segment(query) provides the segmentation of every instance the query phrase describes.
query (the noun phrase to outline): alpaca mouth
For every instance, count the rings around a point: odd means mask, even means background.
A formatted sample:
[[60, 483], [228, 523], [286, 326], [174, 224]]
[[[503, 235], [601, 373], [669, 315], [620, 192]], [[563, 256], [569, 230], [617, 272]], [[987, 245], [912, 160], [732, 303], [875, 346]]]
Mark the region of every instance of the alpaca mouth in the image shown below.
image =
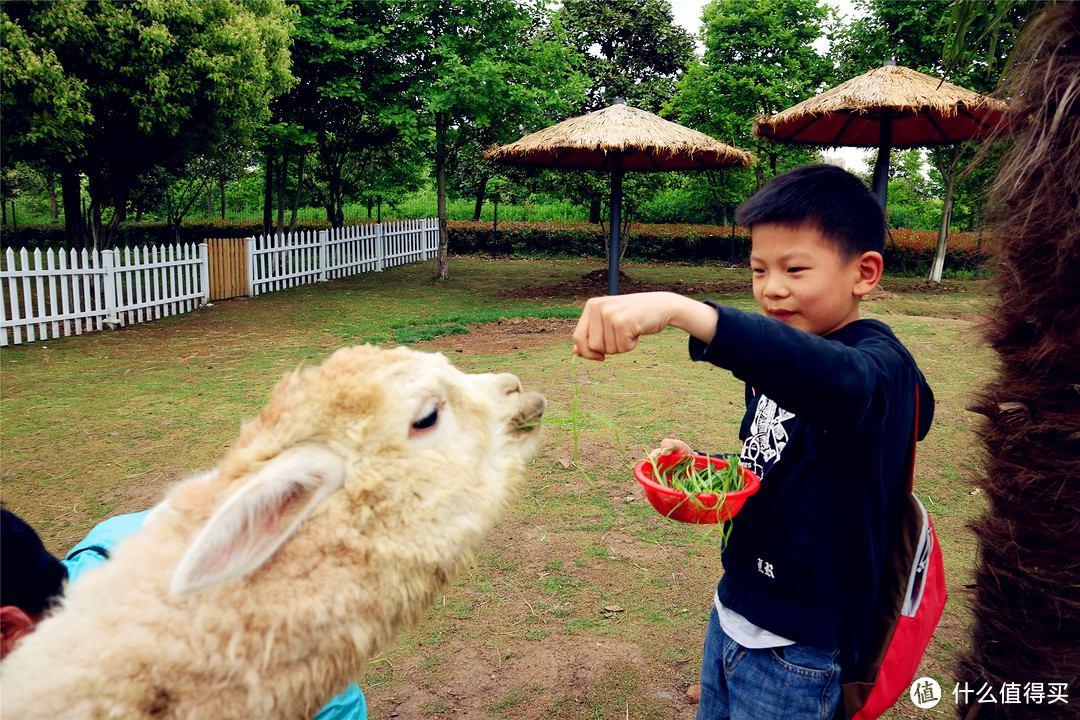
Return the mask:
[[520, 403], [521, 407], [508, 424], [513, 431], [530, 431], [539, 427], [541, 419], [546, 408], [546, 399], [541, 395], [534, 392], [522, 393]]

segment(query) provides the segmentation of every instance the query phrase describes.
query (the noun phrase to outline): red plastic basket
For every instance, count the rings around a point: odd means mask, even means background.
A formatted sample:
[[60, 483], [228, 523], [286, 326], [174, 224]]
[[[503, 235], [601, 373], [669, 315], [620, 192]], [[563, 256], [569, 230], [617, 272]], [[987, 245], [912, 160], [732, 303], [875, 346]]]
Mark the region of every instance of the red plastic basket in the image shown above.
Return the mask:
[[[697, 494], [697, 504], [687, 497], [686, 493], [669, 487], [653, 479], [653, 463], [647, 459], [637, 463], [634, 468], [634, 475], [643, 486], [648, 500], [659, 513], [670, 519], [686, 523], [707, 524], [729, 520], [738, 513], [748, 497], [760, 489], [760, 480], [752, 471], [744, 467], [740, 468], [744, 483], [743, 490], [727, 493], [723, 504], [719, 506], [717, 496], [713, 494]], [[726, 468], [728, 463], [725, 459], [701, 455], [694, 455], [695, 468], [701, 469], [710, 463], [719, 468]], [[671, 454], [660, 456], [656, 461], [660, 469], [664, 470], [683, 460], [685, 456]]]

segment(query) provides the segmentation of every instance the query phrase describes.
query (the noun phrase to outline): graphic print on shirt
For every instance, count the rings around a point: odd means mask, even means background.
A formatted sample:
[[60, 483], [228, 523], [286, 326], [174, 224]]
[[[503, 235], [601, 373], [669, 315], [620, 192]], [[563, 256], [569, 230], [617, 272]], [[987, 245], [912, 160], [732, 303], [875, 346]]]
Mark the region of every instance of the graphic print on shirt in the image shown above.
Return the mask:
[[795, 414], [785, 410], [766, 396], [760, 394], [753, 420], [751, 424], [749, 434], [744, 442], [740, 455], [740, 460], [743, 465], [751, 468], [759, 478], [763, 478], [768, 469], [777, 461], [789, 440], [791, 427], [794, 421]]

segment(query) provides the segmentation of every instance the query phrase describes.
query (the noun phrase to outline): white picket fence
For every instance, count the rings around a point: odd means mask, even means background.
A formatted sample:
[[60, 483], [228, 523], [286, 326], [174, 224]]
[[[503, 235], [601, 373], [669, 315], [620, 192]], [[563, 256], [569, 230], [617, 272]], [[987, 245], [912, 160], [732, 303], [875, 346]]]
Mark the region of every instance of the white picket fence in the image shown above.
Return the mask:
[[438, 250], [439, 227], [437, 219], [428, 218], [419, 220], [404, 220], [318, 231], [299, 232], [279, 238], [275, 235], [247, 238], [249, 296], [254, 296], [303, 284], [328, 280], [434, 258]]
[[[208, 247], [206, 243], [164, 247], [127, 248], [103, 251], [6, 250], [0, 270], [0, 347], [138, 323], [190, 311], [207, 304], [210, 294]], [[328, 230], [246, 238], [249, 296], [429, 259], [437, 255], [439, 234], [438, 220], [405, 220]]]
[[204, 304], [208, 296], [207, 245], [188, 244], [182, 246], [130, 248], [101, 251], [32, 251], [7, 249], [0, 273], [0, 346], [30, 342], [143, 322], [190, 311]]

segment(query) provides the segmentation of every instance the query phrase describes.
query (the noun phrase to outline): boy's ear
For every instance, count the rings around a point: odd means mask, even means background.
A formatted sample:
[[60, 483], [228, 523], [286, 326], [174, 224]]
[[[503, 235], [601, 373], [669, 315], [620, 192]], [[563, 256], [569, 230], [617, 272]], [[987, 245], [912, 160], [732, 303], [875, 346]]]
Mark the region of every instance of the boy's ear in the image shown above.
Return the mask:
[[32, 632], [36, 623], [35, 619], [31, 617], [20, 607], [13, 605], [0, 607], [0, 658], [6, 656], [24, 637]]
[[218, 508], [185, 552], [173, 576], [171, 589], [175, 595], [185, 595], [201, 591], [249, 574], [263, 565], [295, 532], [320, 502], [344, 484], [345, 464], [342, 458], [325, 447], [306, 445], [286, 450], [252, 473], [244, 485]]
[[875, 251], [866, 251], [857, 259], [858, 275], [852, 294], [860, 298], [870, 293], [880, 282], [883, 272], [884, 263], [882, 253]]

